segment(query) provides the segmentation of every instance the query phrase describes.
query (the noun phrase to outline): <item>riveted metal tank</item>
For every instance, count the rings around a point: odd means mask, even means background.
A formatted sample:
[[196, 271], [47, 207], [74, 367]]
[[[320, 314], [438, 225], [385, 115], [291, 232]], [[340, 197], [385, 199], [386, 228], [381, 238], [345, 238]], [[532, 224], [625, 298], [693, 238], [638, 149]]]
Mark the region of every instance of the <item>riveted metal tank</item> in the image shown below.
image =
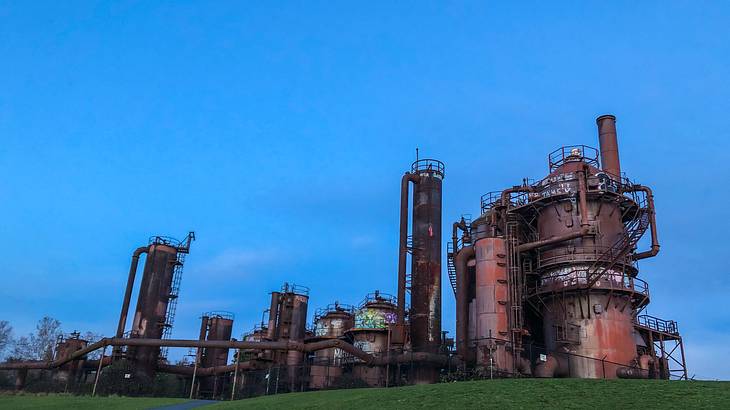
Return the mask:
[[[396, 300], [394, 296], [375, 291], [374, 293], [368, 294], [360, 304], [355, 313], [354, 327], [347, 332], [353, 340], [354, 346], [377, 357], [386, 354], [390, 347], [391, 328], [398, 322]], [[361, 380], [370, 386], [385, 386], [387, 374], [385, 366], [369, 366], [355, 359], [353, 366], [353, 376]]]
[[508, 349], [509, 339], [509, 296], [507, 272], [507, 255], [504, 238], [479, 238], [474, 244], [476, 259], [475, 286], [474, 325], [475, 332], [473, 342], [476, 349], [477, 365], [495, 372], [508, 374], [513, 372], [513, 361], [511, 349]]
[[[345, 337], [345, 332], [351, 329], [354, 325], [354, 316], [355, 308], [352, 306], [336, 303], [316, 311], [314, 319], [314, 335], [312, 340], [318, 340], [339, 339]], [[312, 363], [310, 367], [310, 388], [315, 389], [320, 389], [330, 387], [343, 373], [342, 361], [344, 354], [342, 350], [338, 348], [330, 348], [316, 351], [312, 359]]]
[[[164, 331], [167, 311], [172, 292], [173, 277], [174, 269], [177, 263], [177, 248], [169, 244], [153, 241], [148, 250], [130, 336], [134, 338], [161, 339]], [[130, 347], [127, 355], [136, 362], [138, 369], [150, 375], [154, 373], [160, 351], [159, 347]]]
[[[201, 318], [201, 329], [205, 326], [205, 340], [212, 341], [226, 341], [231, 339], [234, 320], [234, 315], [230, 312], [216, 311], [204, 313]], [[201, 367], [211, 367], [224, 366], [228, 364], [229, 349], [223, 348], [204, 348], [202, 352], [201, 361]], [[224, 384], [227, 381], [225, 376], [216, 375], [201, 379], [200, 390], [200, 395], [214, 398], [219, 396]]]
[[630, 365], [637, 355], [636, 334], [633, 317], [636, 311], [648, 303], [648, 288], [645, 282], [635, 277], [638, 271], [634, 263], [634, 235], [638, 239], [647, 228], [649, 213], [653, 214], [635, 191], [635, 186], [621, 175], [614, 127], [612, 138], [608, 130], [613, 116], [598, 119], [602, 147], [603, 169], [599, 167], [598, 150], [585, 146], [567, 146], [555, 151], [549, 156], [550, 174], [536, 185], [529, 195], [530, 207], [537, 211], [537, 241], [547, 241], [585, 230], [586, 234], [537, 249], [537, 267], [539, 278], [535, 293], [542, 306], [544, 341], [547, 351], [562, 352], [553, 354], [559, 362], [555, 375], [589, 378], [617, 378], [618, 369]]
[[[62, 360], [67, 358], [77, 351], [83, 349], [88, 345], [88, 341], [81, 338], [79, 332], [75, 332], [68, 335], [59, 337], [56, 344], [56, 348], [54, 360]], [[74, 381], [82, 369], [83, 369], [85, 357], [80, 359], [71, 361], [59, 367], [53, 376], [58, 382], [64, 382]]]
[[[303, 342], [306, 336], [306, 323], [309, 295], [309, 288], [295, 284], [285, 283], [279, 292], [272, 292], [267, 331], [267, 339], [273, 341], [282, 341], [289, 340]], [[304, 352], [291, 350], [287, 352], [265, 351], [265, 357], [277, 365], [287, 367], [289, 390], [294, 391], [301, 390], [305, 379], [304, 368]]]

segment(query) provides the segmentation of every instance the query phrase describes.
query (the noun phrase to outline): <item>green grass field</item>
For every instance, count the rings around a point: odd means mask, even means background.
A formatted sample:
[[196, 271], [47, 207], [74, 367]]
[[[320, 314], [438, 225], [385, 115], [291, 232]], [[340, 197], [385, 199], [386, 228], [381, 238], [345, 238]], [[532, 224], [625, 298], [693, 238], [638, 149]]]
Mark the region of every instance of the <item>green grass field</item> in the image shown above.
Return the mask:
[[484, 408], [520, 408], [631, 409], [664, 408], [717, 408], [730, 409], [730, 382], [682, 382], [630, 380], [522, 379], [465, 382], [383, 389], [364, 389], [285, 394], [216, 404], [205, 408], [212, 410], [235, 409], [304, 409], [315, 408], [338, 409], [418, 409], [441, 408], [469, 409]]
[[118, 397], [100, 397], [61, 395], [37, 395], [28, 394], [24, 395], [0, 395], [0, 409], [16, 409], [20, 410], [27, 409], [77, 409], [81, 410], [92, 409], [115, 410], [125, 410], [148, 409], [170, 404], [186, 402], [188, 400], [182, 399], [160, 398], [140, 398]]
[[[208, 410], [243, 409], [394, 409], [427, 409], [432, 408], [451, 409], [502, 408], [551, 409], [555, 408], [592, 409], [711, 408], [730, 409], [730, 382], [681, 382], [632, 380], [525, 379], [450, 383], [385, 389], [357, 389], [285, 394], [228, 402], [222, 402], [200, 408]], [[0, 396], [0, 409], [145, 409], [187, 401], [182, 399], [127, 398], [121, 397], [96, 398], [59, 395], [37, 396], [32, 395]]]

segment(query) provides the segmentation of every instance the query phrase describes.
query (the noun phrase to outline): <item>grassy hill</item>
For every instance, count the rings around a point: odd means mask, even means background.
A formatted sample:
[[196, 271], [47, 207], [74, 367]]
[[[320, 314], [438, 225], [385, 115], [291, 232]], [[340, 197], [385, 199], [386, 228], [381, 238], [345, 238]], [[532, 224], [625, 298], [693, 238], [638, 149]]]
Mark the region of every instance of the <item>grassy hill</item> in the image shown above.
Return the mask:
[[[200, 408], [206, 410], [249, 409], [311, 409], [315, 408], [336, 409], [471, 409], [496, 408], [551, 409], [555, 408], [592, 409], [625, 409], [640, 410], [658, 408], [715, 408], [730, 409], [730, 382], [677, 382], [646, 380], [521, 379], [449, 383], [385, 389], [357, 389], [285, 394], [213, 404]], [[25, 409], [147, 409], [174, 403], [187, 402], [183, 399], [132, 398], [120, 397], [80, 397], [64, 395], [35, 396], [31, 395], [0, 395], [0, 408]]]
[[730, 409], [730, 382], [692, 382], [641, 380], [590, 380], [568, 379], [522, 379], [464, 382], [404, 387], [400, 388], [341, 390], [287, 394], [220, 403], [206, 408], [212, 410], [235, 409], [300, 409], [315, 408], [338, 409], [410, 409], [449, 408], [463, 409], [484, 408], [520, 408], [631, 409], [662, 408], [719, 408]]

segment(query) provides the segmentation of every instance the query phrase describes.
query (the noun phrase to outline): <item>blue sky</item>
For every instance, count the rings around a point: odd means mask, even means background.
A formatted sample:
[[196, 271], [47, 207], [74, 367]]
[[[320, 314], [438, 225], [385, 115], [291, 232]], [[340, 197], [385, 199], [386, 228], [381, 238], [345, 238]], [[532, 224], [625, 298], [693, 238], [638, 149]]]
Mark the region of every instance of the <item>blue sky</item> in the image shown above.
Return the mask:
[[[730, 341], [728, 269], [721, 256], [728, 231], [727, 204], [730, 92], [730, 6], [723, 2], [556, 2], [453, 2], [371, 2], [365, 3], [299, 2], [258, 5], [249, 2], [0, 2], [0, 13], [0, 242], [3, 284], [0, 288], [0, 319], [10, 320], [19, 334], [28, 333], [43, 314], [59, 318], [66, 329], [111, 334], [115, 328], [131, 252], [154, 234], [181, 236], [193, 229], [198, 235], [185, 269], [174, 337], [195, 338], [201, 311], [235, 311], [237, 336], [254, 326], [268, 302], [268, 293], [288, 280], [312, 287], [312, 308], [338, 301], [356, 304], [370, 290], [395, 292], [399, 178], [413, 160], [415, 148], [446, 163], [444, 190], [444, 226], [466, 212], [477, 214], [480, 194], [547, 174], [547, 154], [558, 146], [581, 143], [598, 145], [594, 117], [608, 112], [617, 115], [622, 168], [632, 178], [655, 189], [661, 250], [659, 257], [641, 262], [641, 275], [652, 286], [649, 313], [678, 321], [686, 342], [690, 375], [730, 379], [723, 355]], [[454, 299], [450, 288], [444, 288], [444, 328], [454, 332]]]

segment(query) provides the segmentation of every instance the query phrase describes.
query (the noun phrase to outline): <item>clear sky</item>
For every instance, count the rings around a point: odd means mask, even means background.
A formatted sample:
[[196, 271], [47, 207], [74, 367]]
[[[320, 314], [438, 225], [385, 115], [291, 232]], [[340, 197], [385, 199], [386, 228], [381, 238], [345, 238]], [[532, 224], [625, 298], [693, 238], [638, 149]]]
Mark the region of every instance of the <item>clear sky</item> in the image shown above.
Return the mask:
[[[395, 294], [399, 179], [414, 158], [414, 149], [445, 162], [444, 226], [466, 212], [477, 214], [480, 194], [546, 175], [548, 152], [565, 144], [598, 145], [594, 118], [607, 112], [617, 115], [622, 166], [629, 177], [655, 189], [661, 252], [659, 257], [641, 262], [641, 276], [651, 284], [650, 314], [677, 320], [685, 337], [690, 375], [729, 379], [730, 309], [726, 255], [730, 134], [727, 119], [730, 108], [730, 5], [726, 2], [454, 2], [265, 2], [108, 2], [0, 1], [0, 274], [0, 319], [11, 320], [17, 335], [29, 332], [44, 314], [60, 319], [65, 329], [111, 334], [115, 328], [131, 253], [155, 233], [182, 237], [191, 229], [199, 235], [186, 264], [173, 337], [195, 338], [201, 311], [226, 310], [236, 312], [235, 334], [239, 336], [259, 321], [270, 292], [287, 280], [311, 287], [311, 311], [332, 302], [356, 303], [375, 288]], [[454, 333], [454, 300], [444, 273], [444, 328]]]

